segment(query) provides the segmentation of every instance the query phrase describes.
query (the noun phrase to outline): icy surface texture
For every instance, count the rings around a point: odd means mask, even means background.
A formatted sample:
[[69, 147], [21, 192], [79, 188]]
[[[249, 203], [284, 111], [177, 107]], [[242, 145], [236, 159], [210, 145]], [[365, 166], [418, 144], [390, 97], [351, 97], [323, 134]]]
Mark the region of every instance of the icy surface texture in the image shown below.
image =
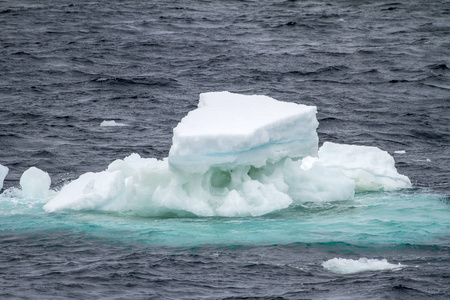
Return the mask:
[[288, 158], [275, 164], [268, 164], [260, 168], [244, 165], [228, 170], [213, 167], [204, 173], [186, 173], [170, 168], [166, 160], [146, 159], [134, 154], [122, 160], [117, 160], [111, 164], [106, 171], [95, 173], [87, 173], [64, 187], [44, 208], [49, 212], [65, 209], [79, 210], [84, 209], [97, 209], [109, 211], [132, 211], [145, 216], [158, 216], [170, 213], [181, 215], [218, 216], [257, 216], [288, 207], [291, 203], [311, 201], [318, 202], [348, 199], [354, 198], [354, 182], [337, 169], [326, 173], [318, 162], [306, 170], [301, 168], [302, 162], [292, 160]]
[[92, 173], [84, 174], [78, 179], [65, 186], [55, 198], [45, 205], [45, 209], [50, 212], [62, 209], [97, 209], [115, 211], [121, 210], [132, 211], [145, 216], [158, 216], [170, 213], [175, 213], [179, 215], [222, 216], [237, 216], [260, 215], [279, 209], [285, 208], [291, 204], [292, 200], [286, 193], [288, 187], [280, 179], [277, 186], [276, 175], [270, 173], [268, 180], [272, 183], [264, 183], [265, 176], [261, 174], [254, 174], [260, 180], [252, 179], [250, 173], [251, 166], [240, 166], [228, 172], [214, 167], [202, 174], [197, 173], [189, 174], [172, 170], [169, 166], [167, 160], [145, 159], [135, 153], [123, 160], [117, 160], [110, 165], [107, 170], [99, 173]]
[[356, 186], [356, 191], [372, 191], [383, 190], [387, 191], [411, 187], [411, 183], [408, 177], [398, 173], [395, 167], [395, 162], [392, 156], [376, 147], [348, 145], [325, 142], [319, 150], [319, 157], [322, 164], [327, 167], [342, 170], [347, 177], [355, 180]]
[[275, 163], [286, 157], [317, 156], [318, 137], [316, 131], [318, 124], [316, 117], [316, 107], [278, 101], [267, 96], [254, 95], [250, 96], [224, 92], [201, 93], [198, 108], [188, 113], [174, 129], [173, 142], [169, 155], [169, 165], [190, 171], [204, 172], [213, 166], [230, 168], [240, 165], [252, 165], [259, 168], [267, 163]]
[[35, 167], [31, 167], [23, 173], [20, 179], [20, 183], [22, 191], [24, 197], [29, 198], [38, 199], [47, 197], [51, 182], [50, 176], [45, 172]]
[[0, 164], [0, 191], [3, 187], [3, 183], [5, 178], [9, 171], [9, 169], [7, 167]]

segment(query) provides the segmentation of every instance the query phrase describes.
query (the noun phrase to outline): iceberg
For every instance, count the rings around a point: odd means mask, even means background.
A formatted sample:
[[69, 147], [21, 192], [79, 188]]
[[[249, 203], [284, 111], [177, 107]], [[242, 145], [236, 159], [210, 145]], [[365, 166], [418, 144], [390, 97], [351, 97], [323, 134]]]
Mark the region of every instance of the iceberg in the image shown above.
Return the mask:
[[174, 129], [173, 142], [168, 157], [162, 160], [143, 158], [136, 154], [112, 162], [105, 171], [85, 174], [63, 187], [43, 208], [48, 212], [64, 210], [84, 210], [125, 211], [144, 216], [162, 216], [166, 214], [185, 216], [258, 216], [286, 208], [294, 203], [313, 202], [323, 202], [353, 199], [355, 192], [367, 190], [390, 190], [410, 187], [409, 178], [397, 173], [393, 158], [386, 152], [374, 147], [355, 146], [326, 143], [318, 150], [316, 107], [279, 101], [266, 96], [254, 95], [250, 96], [223, 92], [201, 93], [198, 108], [188, 113]]

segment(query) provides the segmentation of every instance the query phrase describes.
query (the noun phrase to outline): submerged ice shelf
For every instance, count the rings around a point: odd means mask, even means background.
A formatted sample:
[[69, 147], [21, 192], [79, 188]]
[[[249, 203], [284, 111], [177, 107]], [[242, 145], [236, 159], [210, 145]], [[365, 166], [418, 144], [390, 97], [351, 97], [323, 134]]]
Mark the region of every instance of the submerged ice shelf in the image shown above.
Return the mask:
[[[174, 129], [173, 142], [167, 159], [141, 158], [137, 153], [112, 162], [106, 170], [98, 173], [86, 173], [68, 184], [56, 193], [48, 193], [48, 201], [43, 208], [47, 211], [76, 210], [129, 211], [142, 216], [160, 216], [168, 213], [183, 216], [258, 216], [286, 208], [293, 203], [310, 202], [322, 202], [353, 199], [355, 192], [366, 191], [393, 190], [411, 187], [409, 179], [397, 172], [393, 158], [386, 152], [374, 147], [341, 145], [326, 142], [318, 150], [316, 107], [278, 101], [266, 96], [249, 96], [224, 92], [201, 94], [198, 108], [190, 112]], [[26, 191], [27, 197], [32, 197], [30, 190], [47, 196], [48, 181], [41, 172], [33, 171], [40, 176], [45, 187], [41, 189], [34, 183]], [[24, 179], [21, 185], [25, 187], [32, 179]]]

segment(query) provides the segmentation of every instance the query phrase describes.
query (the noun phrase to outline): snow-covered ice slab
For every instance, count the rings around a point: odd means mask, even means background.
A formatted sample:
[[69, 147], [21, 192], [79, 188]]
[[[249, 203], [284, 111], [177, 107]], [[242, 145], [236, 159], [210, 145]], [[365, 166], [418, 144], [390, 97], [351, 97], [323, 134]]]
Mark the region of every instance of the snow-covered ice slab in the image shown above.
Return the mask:
[[218, 166], [222, 168], [232, 168], [239, 165], [249, 165], [260, 167], [270, 163], [274, 163], [284, 158], [302, 158], [308, 156], [317, 156], [318, 138], [316, 131], [318, 124], [316, 117], [317, 107], [279, 101], [267, 96], [257, 95], [244, 95], [226, 92], [201, 93], [198, 107], [185, 116], [174, 130], [173, 143], [169, 153], [169, 163], [172, 167], [192, 171], [203, 172], [214, 166]]

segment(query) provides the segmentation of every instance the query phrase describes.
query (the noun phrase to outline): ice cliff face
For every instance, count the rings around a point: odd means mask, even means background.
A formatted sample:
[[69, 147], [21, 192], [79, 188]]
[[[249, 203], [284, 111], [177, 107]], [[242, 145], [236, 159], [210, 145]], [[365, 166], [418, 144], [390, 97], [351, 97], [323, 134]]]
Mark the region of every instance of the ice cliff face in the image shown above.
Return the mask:
[[318, 124], [316, 117], [316, 107], [278, 101], [266, 96], [254, 95], [250, 96], [223, 92], [201, 94], [198, 109], [192, 111], [174, 128], [173, 143], [169, 155], [169, 162], [171, 166], [192, 172], [197, 171], [204, 172], [211, 167], [231, 168], [241, 165], [251, 165], [255, 167], [260, 167], [270, 163], [275, 163], [286, 157], [295, 158], [302, 158], [308, 156], [317, 156], [318, 138], [316, 131]]

